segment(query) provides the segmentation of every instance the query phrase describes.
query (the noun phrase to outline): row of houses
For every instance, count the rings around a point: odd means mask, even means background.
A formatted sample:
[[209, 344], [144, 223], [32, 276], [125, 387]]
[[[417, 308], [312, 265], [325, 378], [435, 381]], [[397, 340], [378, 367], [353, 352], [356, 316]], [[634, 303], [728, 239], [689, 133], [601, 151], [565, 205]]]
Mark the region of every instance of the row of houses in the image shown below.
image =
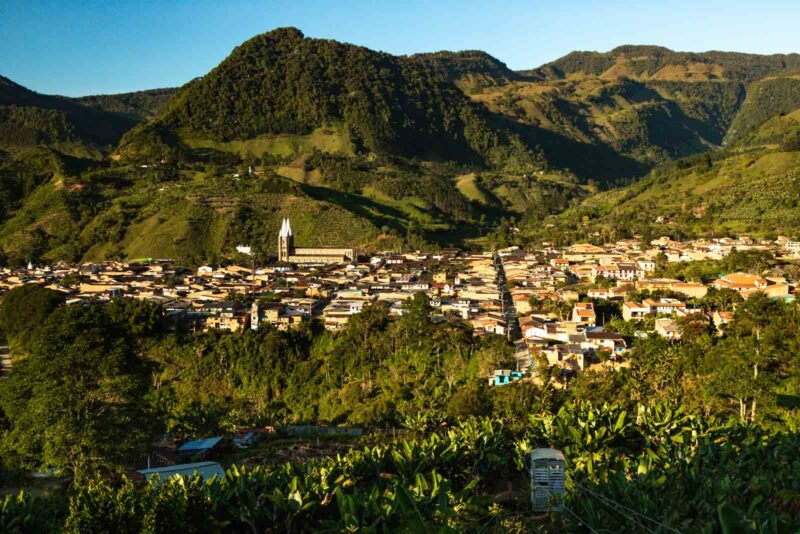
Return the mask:
[[[721, 259], [734, 250], [768, 250], [778, 258], [791, 259], [800, 254], [800, 246], [786, 238], [773, 242], [755, 242], [747, 238], [679, 242], [660, 237], [643, 247], [640, 240], [623, 240], [605, 245], [575, 244], [560, 248], [545, 246], [537, 250], [522, 251], [515, 248], [500, 251], [512, 301], [518, 319], [521, 339], [518, 345], [516, 371], [525, 374], [539, 361], [543, 365], [560, 367], [565, 373], [576, 373], [594, 365], [626, 366], [624, 354], [630, 347], [623, 335], [605, 331], [605, 317], [599, 317], [593, 302], [619, 301], [623, 320], [639, 322], [652, 317], [648, 327], [652, 333], [674, 340], [680, 339], [679, 319], [703, 313], [688, 302], [706, 297], [710, 289], [736, 291], [746, 298], [758, 290], [774, 298], [793, 299], [794, 287], [792, 282], [781, 276], [763, 276], [747, 273], [722, 273], [711, 283], [652, 277], [658, 264]], [[719, 310], [701, 318], [715, 326], [720, 333], [733, 316], [732, 311]], [[517, 376], [500, 373], [489, 378], [490, 383], [500, 384]], [[670, 295], [633, 299], [630, 295]], [[592, 302], [580, 302], [583, 295]]]
[[383, 305], [394, 315], [402, 315], [406, 301], [421, 292], [429, 296], [436, 321], [457, 317], [470, 323], [478, 334], [490, 333], [505, 334], [509, 328], [504, 315], [497, 268], [492, 254], [469, 254], [455, 250], [434, 253], [378, 254], [364, 261], [321, 265], [295, 265], [281, 262], [255, 269], [242, 265], [202, 266], [196, 269], [186, 269], [167, 260], [150, 260], [33, 267], [0, 271], [0, 293], [27, 283], [39, 284], [64, 294], [68, 304], [106, 302], [119, 297], [146, 300], [162, 305], [170, 327], [199, 331], [219, 330], [233, 332], [271, 328], [285, 330], [318, 316], [329, 330], [342, 329], [352, 316], [372, 304]]

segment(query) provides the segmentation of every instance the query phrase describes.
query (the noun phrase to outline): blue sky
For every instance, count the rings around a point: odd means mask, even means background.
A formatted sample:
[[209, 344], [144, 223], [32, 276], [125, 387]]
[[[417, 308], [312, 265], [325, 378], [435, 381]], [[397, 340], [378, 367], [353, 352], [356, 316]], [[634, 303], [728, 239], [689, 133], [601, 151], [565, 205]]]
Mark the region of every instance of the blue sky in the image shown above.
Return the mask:
[[309, 37], [331, 38], [397, 54], [442, 50], [482, 49], [517, 69], [536, 67], [576, 49], [605, 51], [621, 44], [657, 44], [678, 50], [701, 51], [716, 49], [760, 53], [800, 52], [800, 4], [795, 0], [626, 1], [622, 0], [503, 1], [345, 0], [259, 0], [173, 1], [131, 0], [0, 0], [0, 73], [36, 91], [76, 96], [180, 85], [212, 69], [238, 44], [252, 36], [281, 26], [296, 26]]

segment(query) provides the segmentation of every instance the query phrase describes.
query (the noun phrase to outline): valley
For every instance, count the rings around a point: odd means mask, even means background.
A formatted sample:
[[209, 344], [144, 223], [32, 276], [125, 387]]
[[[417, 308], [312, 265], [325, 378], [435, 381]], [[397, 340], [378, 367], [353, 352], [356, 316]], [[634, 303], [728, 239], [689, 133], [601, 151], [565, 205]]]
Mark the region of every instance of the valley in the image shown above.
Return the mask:
[[[606, 51], [572, 51], [536, 67], [537, 48], [557, 50], [552, 29], [576, 25], [538, 23], [535, 32], [507, 32], [522, 12], [463, 34], [514, 56], [515, 68], [482, 50], [408, 53], [415, 28], [388, 32], [405, 46], [365, 37], [372, 47], [310, 36], [291, 26], [242, 34], [254, 21], [276, 20], [296, 6], [192, 6], [191, 16], [163, 2], [151, 21], [123, 3], [63, 13], [122, 11], [112, 24], [80, 22], [80, 43], [66, 43], [53, 58], [34, 46], [73, 27], [61, 20], [46, 32], [28, 31], [8, 43], [27, 42], [20, 71], [38, 84], [53, 78], [91, 89], [60, 67], [81, 61], [79, 77], [89, 77], [96, 58], [115, 90], [129, 90], [132, 72], [145, 88], [117, 94], [43, 95], [0, 75], [0, 532], [155, 532], [637, 532], [770, 533], [800, 531], [800, 360], [800, 53], [684, 52], [652, 45], [621, 45]], [[303, 22], [324, 11], [322, 36], [347, 12], [340, 34], [365, 12], [338, 5], [306, 10]], [[57, 2], [29, 15], [31, 24], [58, 8]], [[608, 43], [569, 33], [570, 44]], [[742, 46], [764, 51], [742, 32]], [[652, 8], [636, 8], [637, 27]]]

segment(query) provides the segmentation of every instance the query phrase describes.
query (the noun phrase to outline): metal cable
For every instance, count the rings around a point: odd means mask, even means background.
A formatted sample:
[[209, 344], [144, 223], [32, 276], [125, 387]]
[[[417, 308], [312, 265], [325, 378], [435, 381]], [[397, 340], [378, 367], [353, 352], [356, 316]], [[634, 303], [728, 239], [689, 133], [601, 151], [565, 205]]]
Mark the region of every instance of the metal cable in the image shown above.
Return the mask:
[[[626, 506], [619, 503], [608, 497], [598, 493], [577, 483], [573, 480], [573, 485], [584, 491], [585, 491], [600, 499], [611, 503], [655, 524], [669, 531], [681, 534], [679, 530], [675, 529]], [[642, 524], [639, 525], [647, 530]]]

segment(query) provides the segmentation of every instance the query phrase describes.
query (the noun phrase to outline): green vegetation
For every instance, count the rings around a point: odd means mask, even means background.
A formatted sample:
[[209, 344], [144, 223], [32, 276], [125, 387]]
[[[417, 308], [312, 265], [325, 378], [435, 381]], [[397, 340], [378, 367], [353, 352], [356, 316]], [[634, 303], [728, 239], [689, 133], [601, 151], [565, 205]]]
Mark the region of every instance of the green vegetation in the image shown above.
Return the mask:
[[524, 79], [523, 76], [511, 70], [501, 61], [482, 51], [472, 50], [471, 51], [451, 52], [444, 51], [433, 53], [416, 54], [408, 58], [424, 66], [441, 77], [453, 82], [466, 93], [480, 92], [483, 88], [501, 85]]
[[129, 116], [138, 120], [145, 120], [157, 116], [166, 106], [169, 100], [177, 90], [173, 88], [165, 88], [110, 95], [93, 95], [73, 99], [78, 103], [86, 107]]
[[[732, 123], [726, 140], [732, 143], [744, 144], [767, 143], [778, 143], [783, 140], [783, 136], [786, 132], [773, 127], [771, 131], [761, 128], [772, 119], [781, 118], [800, 108], [800, 77], [792, 76], [769, 78], [752, 84], [748, 89], [747, 97], [742, 104], [741, 109]], [[800, 125], [796, 123], [785, 124], [784, 128], [795, 132], [800, 131]]]
[[97, 157], [99, 150], [117, 143], [124, 132], [132, 127], [136, 121], [126, 116], [88, 108], [65, 98], [38, 94], [18, 85], [0, 75], [0, 149], [14, 150], [37, 145], [44, 145], [58, 148], [66, 153], [79, 156], [91, 154]]
[[[154, 123], [167, 128], [188, 130], [193, 138], [207, 138], [219, 142], [253, 139], [266, 134], [308, 135], [316, 129], [342, 123], [357, 150], [383, 154], [478, 163], [485, 161], [500, 163], [512, 152], [522, 159], [532, 162], [532, 155], [512, 133], [492, 128], [480, 108], [471, 104], [456, 87], [415, 62], [337, 42], [306, 38], [297, 29], [285, 28], [260, 35], [237, 47], [231, 55], [207, 75], [182, 87]], [[128, 159], [141, 157], [132, 147], [132, 141], [155, 126], [143, 125], [128, 133], [123, 141], [123, 153]], [[231, 115], [238, 117], [235, 122], [228, 120]]]
[[[39, 95], [2, 78], [0, 87], [0, 259], [7, 263], [134, 257], [172, 257], [192, 264], [227, 257], [236, 245], [246, 241], [268, 255], [274, 250], [274, 220], [291, 215], [305, 244], [343, 244], [365, 250], [443, 245], [487, 245], [500, 242], [603, 240], [644, 232], [686, 236], [752, 233], [763, 236], [795, 232], [800, 224], [795, 203], [800, 123], [796, 54], [767, 56], [714, 52], [693, 55], [656, 47], [623, 46], [606, 53], [575, 52], [535, 70], [517, 73], [483, 51], [445, 52], [398, 57], [352, 45], [305, 37], [297, 29], [283, 28], [257, 36], [239, 46], [210, 73], [179, 88], [72, 99]], [[299, 187], [288, 187], [278, 176], [295, 181]]]
[[[141, 531], [242, 532], [280, 530], [285, 532], [322, 531], [460, 531], [484, 529], [506, 531], [580, 531], [581, 523], [568, 513], [536, 517], [528, 511], [525, 469], [526, 453], [533, 447], [553, 444], [567, 453], [569, 471], [567, 507], [590, 526], [617, 531], [658, 529], [645, 519], [619, 510], [621, 505], [679, 531], [771, 532], [798, 528], [793, 499], [798, 491], [794, 450], [799, 444], [795, 435], [769, 435], [760, 427], [716, 426], [665, 404], [640, 409], [637, 416], [613, 406], [593, 407], [583, 404], [546, 416], [534, 415], [514, 426], [490, 418], [441, 424], [426, 437], [413, 433], [397, 442], [354, 450], [339, 457], [249, 470], [230, 470], [223, 479], [203, 484], [199, 479], [138, 485], [132, 482], [92, 481], [66, 501], [6, 497], [12, 506], [2, 517], [29, 528], [60, 518], [67, 532]], [[517, 491], [504, 499], [494, 496], [497, 480], [512, 480]], [[425, 417], [408, 423], [416, 429]]]
[[601, 75], [620, 62], [624, 63], [625, 69], [622, 74], [635, 78], [658, 78], [657, 73], [666, 67], [700, 64], [706, 68], [677, 71], [680, 76], [689, 79], [712, 80], [716, 79], [749, 82], [790, 69], [800, 68], [800, 54], [786, 54], [762, 55], [715, 51], [702, 53], [676, 52], [663, 47], [624, 45], [605, 53], [576, 51], [526, 74], [534, 76], [548, 78], [582, 74]]
[[[31, 328], [32, 349], [0, 387], [0, 469], [21, 484], [30, 469], [60, 468], [75, 477], [71, 489], [43, 498], [6, 495], [0, 508], [0, 525], [21, 532], [44, 527], [69, 532], [167, 530], [242, 532], [256, 530], [428, 529], [573, 530], [580, 526], [573, 515], [539, 516], [530, 513], [526, 461], [532, 448], [553, 446], [565, 452], [568, 472], [566, 505], [585, 523], [619, 531], [634, 529], [629, 518], [603, 497], [680, 531], [737, 530], [764, 532], [797, 530], [798, 412], [789, 401], [800, 395], [798, 305], [756, 294], [738, 305], [721, 338], [696, 319], [681, 320], [682, 342], [652, 336], [638, 339], [623, 368], [587, 370], [572, 380], [544, 371], [541, 383], [523, 382], [490, 388], [485, 385], [486, 372], [512, 364], [514, 348], [502, 337], [475, 338], [464, 323], [430, 323], [428, 298], [419, 293], [394, 320], [379, 305], [367, 308], [338, 333], [324, 331], [313, 322], [288, 332], [273, 330], [237, 334], [163, 332], [159, 308], [144, 302], [115, 301], [105, 306], [62, 306]], [[298, 463], [269, 461], [253, 468], [231, 467], [225, 478], [203, 483], [199, 479], [145, 483], [114, 476], [138, 461], [149, 437], [166, 431], [189, 436], [215, 435], [254, 425], [294, 422], [402, 427], [400, 435], [367, 434], [347, 452]], [[729, 261], [757, 269], [771, 258], [741, 253]], [[7, 317], [17, 304], [8, 299], [0, 306], [0, 316]], [[709, 293], [709, 300], [730, 308], [726, 296]], [[21, 331], [8, 335], [16, 343]]]
[[631, 186], [593, 196], [547, 221], [553, 226], [546, 228], [531, 228], [527, 234], [529, 239], [560, 240], [564, 242], [577, 239], [599, 241], [632, 236], [637, 233], [655, 237], [666, 235], [677, 237], [735, 236], [745, 234], [774, 238], [779, 235], [796, 236], [800, 230], [800, 207], [797, 200], [800, 189], [800, 175], [797, 170], [798, 152], [784, 152], [762, 148], [741, 152], [721, 152], [697, 156], [657, 167], [643, 180]]
[[[142, 403], [147, 387], [145, 363], [134, 355], [133, 348], [105, 310], [93, 307], [70, 306], [60, 308], [49, 316], [35, 331], [29, 356], [15, 364], [14, 372], [0, 389], [0, 406], [8, 425], [0, 441], [4, 467], [11, 466], [16, 469], [35, 469], [45, 465], [69, 469], [77, 479], [88, 476], [99, 468], [128, 461], [146, 445], [150, 420], [146, 410], [136, 406]], [[5, 301], [2, 310], [4, 316], [9, 312]], [[15, 341], [20, 336], [8, 333]]]
[[0, 327], [5, 334], [18, 344], [14, 348], [24, 352], [28, 350], [33, 333], [40, 325], [44, 323], [53, 311], [60, 305], [64, 303], [65, 299], [61, 294], [37, 285], [24, 285], [13, 289], [4, 294], [2, 307], [0, 307]]

